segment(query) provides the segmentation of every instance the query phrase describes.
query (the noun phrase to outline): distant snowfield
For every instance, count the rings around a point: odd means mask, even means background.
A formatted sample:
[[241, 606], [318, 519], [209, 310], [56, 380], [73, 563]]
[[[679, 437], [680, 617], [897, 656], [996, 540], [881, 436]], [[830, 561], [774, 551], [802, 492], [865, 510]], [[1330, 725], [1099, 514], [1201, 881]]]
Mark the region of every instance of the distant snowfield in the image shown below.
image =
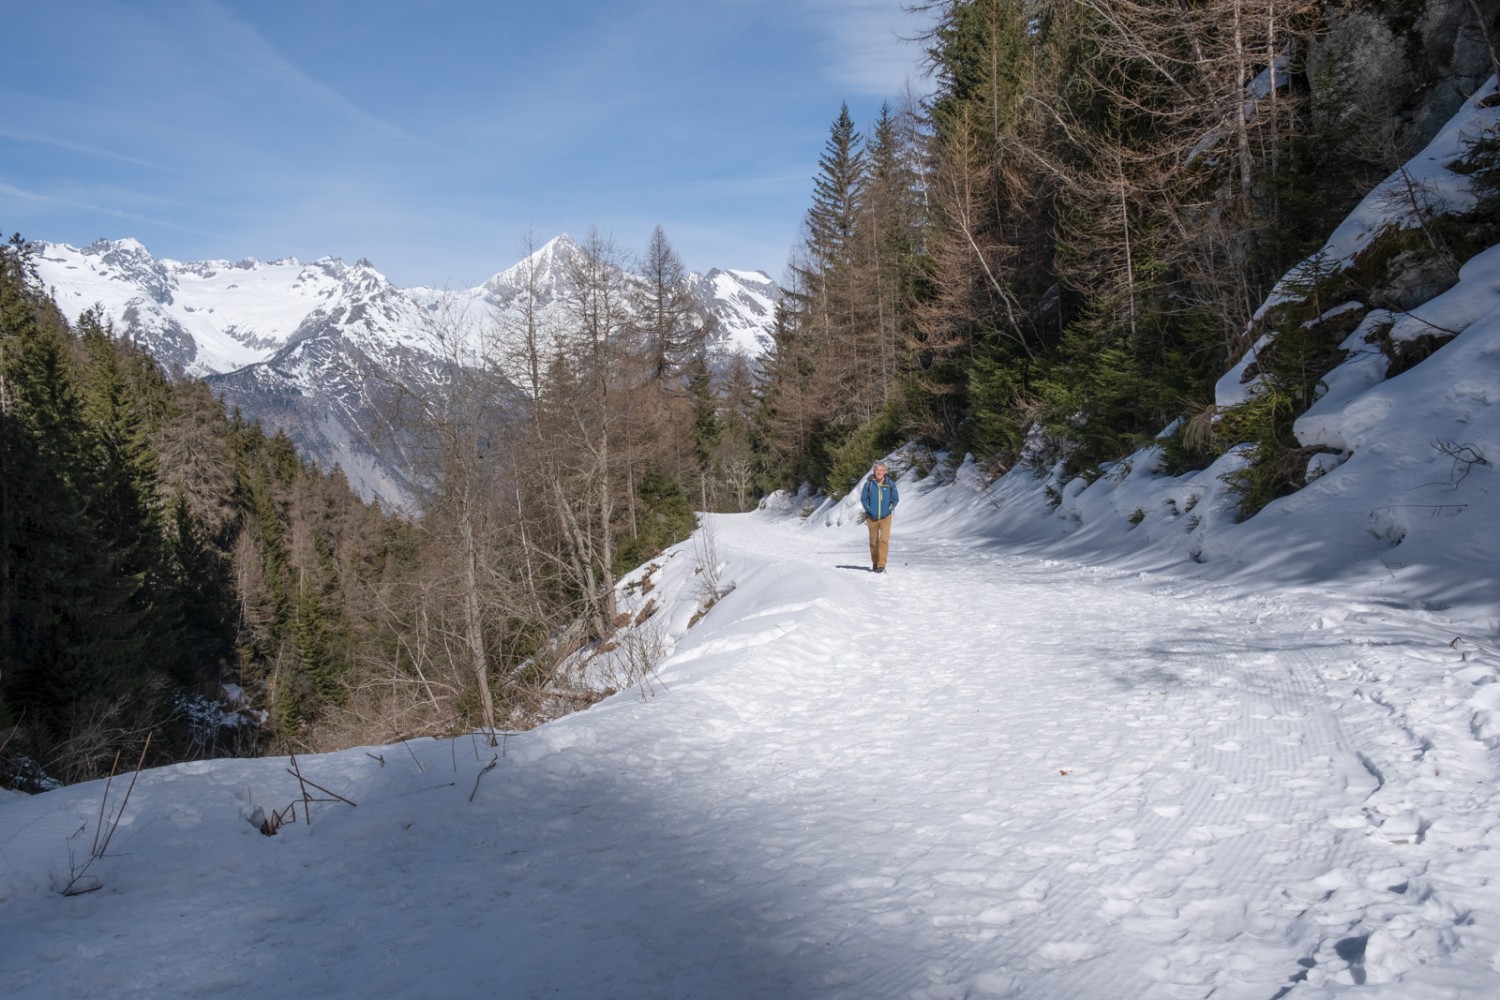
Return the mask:
[[[630, 606], [658, 608], [648, 625], [669, 652], [652, 681], [492, 749], [476, 738], [422, 741], [299, 759], [302, 775], [357, 804], [317, 803], [312, 818], [265, 838], [245, 817], [301, 798], [284, 759], [186, 764], [142, 774], [106, 856], [89, 867], [99, 891], [64, 898], [71, 854], [86, 859], [101, 808], [102, 783], [0, 800], [0, 922], [7, 996], [424, 998], [470, 996], [628, 998], [1209, 998], [1228, 1000], [1331, 997], [1468, 998], [1500, 995], [1500, 653], [1468, 623], [1354, 597], [1065, 561], [994, 540], [991, 492], [962, 470], [954, 483], [904, 478], [888, 574], [868, 573], [866, 537], [844, 503], [803, 519], [784, 496], [760, 513], [710, 518], [708, 530], [630, 580]], [[726, 595], [690, 630], [685, 626], [712, 582]]]

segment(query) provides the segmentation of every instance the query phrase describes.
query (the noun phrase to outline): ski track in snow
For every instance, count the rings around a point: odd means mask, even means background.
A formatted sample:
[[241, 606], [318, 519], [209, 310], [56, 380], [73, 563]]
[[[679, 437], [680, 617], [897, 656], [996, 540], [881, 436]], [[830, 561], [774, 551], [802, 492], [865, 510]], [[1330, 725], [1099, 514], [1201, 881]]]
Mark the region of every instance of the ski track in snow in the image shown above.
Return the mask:
[[[265, 760], [183, 765], [144, 774], [97, 893], [65, 900], [55, 892], [62, 843], [98, 809], [98, 793], [0, 803], [0, 915], [10, 996], [215, 997], [246, 997], [285, 987], [307, 996], [745, 997], [1305, 1000], [1359, 990], [1360, 997], [1473, 997], [1476, 983], [1500, 986], [1495, 877], [1496, 659], [1451, 648], [1437, 619], [1304, 595], [1241, 596], [1195, 584], [1023, 557], [967, 543], [894, 536], [891, 572], [879, 577], [862, 568], [863, 529], [819, 533], [759, 515], [713, 518], [713, 543], [732, 589], [664, 662], [654, 697], [627, 690], [589, 711], [509, 739], [492, 773], [480, 771], [495, 753], [474, 740], [432, 741], [304, 761], [327, 787], [358, 787], [357, 808], [320, 807], [314, 821], [265, 839], [240, 818], [252, 801], [270, 808], [297, 797], [294, 780]], [[162, 876], [130, 861], [150, 850], [184, 867], [170, 877], [201, 892], [161, 892]], [[50, 874], [30, 870], [32, 856], [53, 858]]]

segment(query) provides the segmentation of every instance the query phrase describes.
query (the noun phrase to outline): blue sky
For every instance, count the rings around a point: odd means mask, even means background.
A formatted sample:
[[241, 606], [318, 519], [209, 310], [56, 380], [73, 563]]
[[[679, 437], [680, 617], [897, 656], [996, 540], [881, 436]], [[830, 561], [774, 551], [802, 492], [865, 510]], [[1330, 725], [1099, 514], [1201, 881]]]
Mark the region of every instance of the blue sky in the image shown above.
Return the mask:
[[896, 0], [430, 0], [198, 0], [19, 2], [0, 2], [0, 36], [7, 40], [7, 70], [0, 82], [0, 230], [82, 246], [100, 237], [136, 237], [160, 257], [176, 259], [367, 257], [396, 284], [467, 288], [519, 259], [527, 232], [540, 243], [564, 231], [580, 239], [593, 227], [633, 253], [660, 224], [689, 269], [758, 268], [780, 277], [808, 205], [818, 157], [843, 100], [866, 132], [884, 101], [923, 87], [920, 44], [904, 41], [925, 26]]

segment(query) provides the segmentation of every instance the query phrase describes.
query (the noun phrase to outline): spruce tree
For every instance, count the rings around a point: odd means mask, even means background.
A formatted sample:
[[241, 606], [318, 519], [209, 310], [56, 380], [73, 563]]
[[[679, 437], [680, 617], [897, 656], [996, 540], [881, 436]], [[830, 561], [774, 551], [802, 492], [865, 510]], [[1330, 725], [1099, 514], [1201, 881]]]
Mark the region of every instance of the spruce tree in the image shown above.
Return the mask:
[[147, 397], [124, 356], [128, 349], [116, 343], [96, 310], [89, 310], [79, 320], [81, 368], [79, 382], [81, 416], [91, 432], [92, 456], [88, 508], [105, 549], [98, 554], [123, 592], [112, 655], [116, 670], [144, 676], [176, 653], [178, 637], [171, 615], [164, 538], [156, 503], [158, 491], [155, 455], [150, 446], [148, 417], [140, 407]]
[[847, 264], [853, 245], [860, 207], [859, 199], [864, 177], [865, 159], [862, 137], [855, 127], [846, 102], [831, 127], [824, 151], [819, 160], [819, 174], [814, 180], [812, 204], [807, 216], [807, 243], [812, 268], [821, 274], [832, 273]]

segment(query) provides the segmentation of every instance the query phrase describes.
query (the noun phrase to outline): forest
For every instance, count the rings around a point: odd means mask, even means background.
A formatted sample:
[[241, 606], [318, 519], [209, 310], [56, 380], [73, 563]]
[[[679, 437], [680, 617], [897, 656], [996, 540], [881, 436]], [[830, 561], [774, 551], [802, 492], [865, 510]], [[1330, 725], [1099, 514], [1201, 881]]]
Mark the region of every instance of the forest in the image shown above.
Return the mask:
[[[697, 511], [743, 510], [777, 487], [847, 493], [875, 459], [908, 442], [935, 454], [973, 454], [998, 474], [1018, 465], [1091, 477], [1162, 432], [1170, 472], [1204, 468], [1231, 446], [1253, 455], [1236, 482], [1245, 516], [1299, 486], [1308, 459], [1290, 429], [1341, 355], [1340, 303], [1383, 296], [1391, 309], [1452, 282], [1462, 261], [1495, 241], [1496, 203], [1382, 238], [1355, 267], [1308, 277], [1276, 310], [1256, 312], [1272, 287], [1425, 138], [1410, 116], [1350, 92], [1313, 52], [1335, 17], [1361, 11], [1400, 39], [1425, 5], [1261, 0], [926, 0], [923, 47], [931, 94], [894, 98], [863, 128], [841, 107], [832, 121], [766, 356], [711, 366], [680, 259], [659, 227], [639, 254], [594, 233], [574, 267], [566, 323], [541, 322], [535, 286], [517, 324], [475, 347], [439, 316], [427, 335], [452, 364], [441, 389], [393, 385], [384, 419], [423, 444], [411, 458], [424, 489], [414, 513], [384, 510], [355, 496], [341, 474], [302, 461], [289, 440], [229, 413], [203, 383], [170, 375], [93, 311], [71, 323], [37, 285], [24, 238], [13, 237], [0, 256], [0, 784], [32, 789], [109, 774], [126, 762], [329, 749], [443, 733], [521, 729], [585, 706], [608, 692], [582, 682], [579, 666], [626, 625], [615, 606], [616, 580], [692, 531]], [[1233, 409], [1215, 407], [1214, 383], [1265, 332], [1279, 335], [1257, 364], [1265, 391]], [[1490, 73], [1495, 4], [1470, 0], [1448, 4]], [[1497, 143], [1482, 136], [1467, 165], [1492, 196]], [[1428, 345], [1380, 344], [1396, 364], [1414, 364]]]

